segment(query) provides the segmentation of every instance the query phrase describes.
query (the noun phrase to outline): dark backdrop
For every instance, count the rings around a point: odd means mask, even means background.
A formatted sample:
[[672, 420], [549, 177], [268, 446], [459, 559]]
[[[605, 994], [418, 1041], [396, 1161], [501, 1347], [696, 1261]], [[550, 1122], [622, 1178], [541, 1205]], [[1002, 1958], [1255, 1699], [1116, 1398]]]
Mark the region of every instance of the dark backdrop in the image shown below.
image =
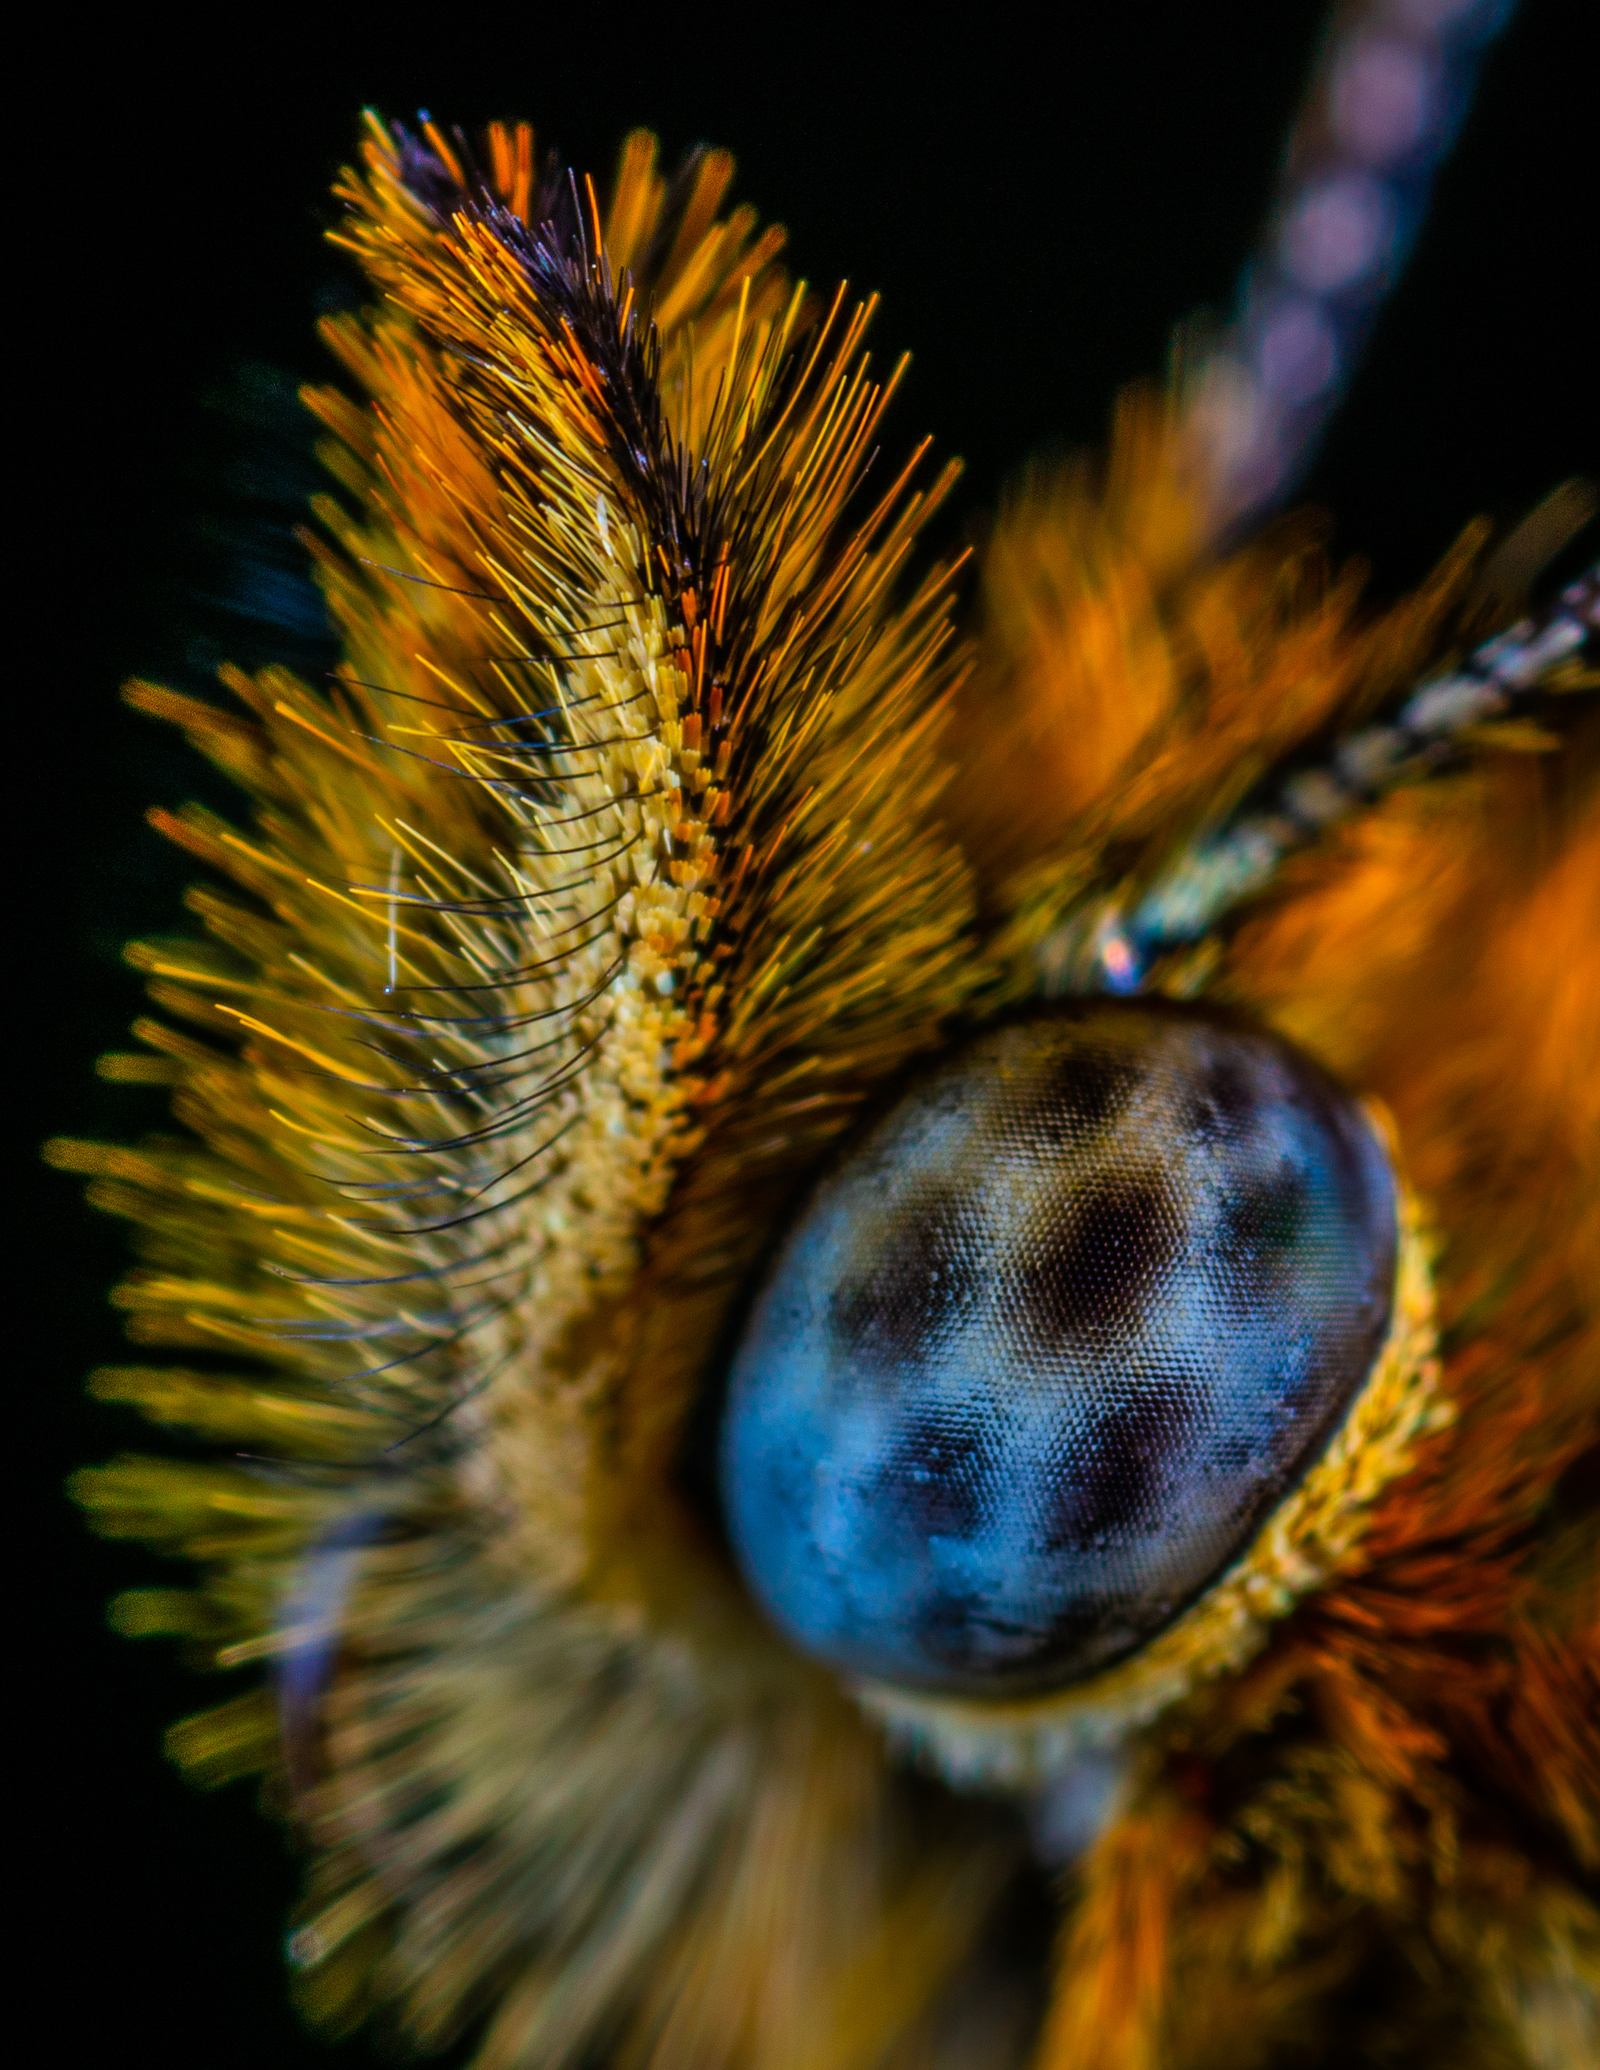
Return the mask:
[[[271, 401], [247, 361], [317, 376], [312, 314], [344, 289], [320, 238], [328, 177], [351, 145], [360, 105], [463, 122], [524, 114], [577, 165], [606, 173], [626, 127], [654, 125], [671, 156], [705, 138], [739, 154], [738, 192], [791, 229], [793, 262], [811, 278], [882, 288], [878, 349], [917, 354], [895, 421], [906, 441], [930, 428], [970, 466], [949, 530], [973, 525], [1028, 455], [1097, 439], [1118, 384], [1160, 371], [1172, 320], [1227, 295], [1260, 213], [1322, 15], [1308, 0], [1235, 0], [1225, 8], [1145, 0], [1094, 8], [904, 9], [899, 37], [875, 11], [546, 9], [127, 10], [116, 27], [43, 21], [56, 42], [12, 91], [28, 107], [12, 166], [14, 222], [41, 239], [39, 285], [26, 293], [14, 427], [25, 521], [9, 621], [38, 648], [12, 685], [13, 709], [38, 730], [12, 765], [13, 820], [32, 827], [13, 885], [45, 924], [29, 1011], [20, 1169], [44, 1255], [12, 1299], [15, 1316], [45, 1318], [40, 1351], [14, 1362], [14, 1385], [44, 1426], [24, 1450], [39, 1517], [13, 1539], [14, 1596], [39, 1622], [14, 1648], [13, 1800], [43, 1843], [19, 1895], [45, 1949], [13, 1999], [15, 2021], [47, 2023], [49, 2060], [71, 2065], [153, 2054], [173, 2069], [309, 2065], [327, 2054], [287, 2012], [278, 1947], [296, 1872], [281, 1834], [257, 1820], [247, 1787], [200, 1798], [178, 1782], [158, 1752], [163, 1723], [214, 1692], [104, 1630], [103, 1599], [155, 1563], [82, 1536], [59, 1484], [72, 1465], [141, 1441], [137, 1425], [81, 1398], [80, 1374], [119, 1349], [102, 1291], [122, 1258], [121, 1232], [82, 1210], [74, 1181], [37, 1171], [30, 1146], [50, 1130], [130, 1136], [161, 1122], [160, 1096], [97, 1082], [92, 1056], [121, 1042], [138, 994], [117, 953], [127, 934], [170, 925], [186, 870], [141, 824], [144, 805], [227, 795], [179, 747], [117, 705], [116, 684], [133, 671], [194, 675], [221, 639], [206, 601], [241, 480], [217, 392]], [[1579, 96], [1600, 55], [1585, 0], [1531, 0], [1494, 56], [1416, 258], [1309, 488], [1336, 516], [1338, 545], [1368, 553], [1380, 595], [1417, 577], [1474, 511], [1510, 515], [1600, 453], [1594, 398], [1592, 115]]]

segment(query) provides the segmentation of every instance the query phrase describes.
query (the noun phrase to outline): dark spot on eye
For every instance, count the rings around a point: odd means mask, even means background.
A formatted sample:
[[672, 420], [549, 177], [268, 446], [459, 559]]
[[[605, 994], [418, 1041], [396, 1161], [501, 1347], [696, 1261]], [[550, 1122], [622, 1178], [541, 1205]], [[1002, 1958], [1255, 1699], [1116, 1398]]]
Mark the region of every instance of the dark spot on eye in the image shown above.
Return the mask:
[[930, 1597], [918, 1616], [918, 1637], [927, 1654], [948, 1670], [993, 1676], [995, 1670], [1027, 1668], [1038, 1654], [1045, 1633], [1036, 1624], [997, 1615], [978, 1598], [942, 1592]]
[[1352, 1116], [1339, 1110], [1331, 1100], [1319, 1096], [1312, 1104], [1312, 1111], [1327, 1140], [1336, 1177], [1337, 1193], [1346, 1216], [1357, 1226], [1368, 1222], [1375, 1210], [1370, 1193], [1371, 1173]]
[[1037, 1343], [1049, 1344], [1082, 1332], [1126, 1324], [1179, 1250], [1180, 1222], [1158, 1173], [1133, 1177], [1104, 1177], [1085, 1187], [1067, 1206], [1062, 1220], [1016, 1269], [1019, 1297], [1026, 1327]]
[[907, 1529], [932, 1537], [968, 1537], [984, 1523], [984, 1448], [978, 1431], [969, 1423], [919, 1417], [909, 1422], [897, 1436], [887, 1463], [874, 1478], [874, 1491], [891, 1504]]
[[1288, 1104], [1307, 1116], [1331, 1168], [1335, 1190], [1346, 1216], [1355, 1224], [1367, 1223], [1378, 1204], [1371, 1192], [1373, 1169], [1366, 1145], [1369, 1139], [1356, 1109], [1312, 1067], [1304, 1067], [1288, 1094]]
[[929, 1658], [945, 1668], [959, 1672], [973, 1667], [974, 1650], [970, 1608], [965, 1598], [937, 1593], [918, 1608], [917, 1635], [920, 1646]]
[[1058, 1060], [1018, 1113], [1017, 1128], [1030, 1148], [1053, 1156], [1077, 1151], [1123, 1107], [1140, 1074], [1126, 1057], [1107, 1050], [1087, 1049]]
[[1052, 1493], [1043, 1542], [1046, 1552], [1099, 1550], [1111, 1536], [1132, 1528], [1148, 1529], [1162, 1521], [1158, 1506], [1205, 1404], [1198, 1386], [1170, 1383], [1149, 1387], [1112, 1409], [1096, 1426], [1091, 1436], [1063, 1463], [1062, 1479]]
[[1284, 1171], [1226, 1202], [1221, 1213], [1213, 1275], [1228, 1298], [1238, 1303], [1257, 1299], [1281, 1266], [1295, 1252], [1304, 1231], [1307, 1204], [1304, 1180], [1294, 1171]]
[[1126, 1605], [1115, 1598], [1086, 1593], [1072, 1604], [1056, 1610], [1050, 1618], [1046, 1643], [1041, 1652], [1055, 1657], [1085, 1654], [1110, 1630], [1127, 1623]]
[[940, 1593], [931, 1597], [918, 1618], [919, 1636], [927, 1653], [947, 1669], [962, 1672], [991, 1672], [995, 1665], [1034, 1650], [1039, 1635], [1029, 1628], [992, 1616], [969, 1596]]
[[865, 1275], [846, 1282], [833, 1294], [828, 1312], [835, 1340], [850, 1357], [883, 1373], [923, 1362], [970, 1307], [980, 1287], [976, 1258], [980, 1238], [971, 1216], [957, 1196], [942, 1192], [927, 1194], [895, 1216], [874, 1243], [874, 1255]]
[[1235, 1141], [1250, 1130], [1257, 1117], [1258, 1097], [1250, 1074], [1242, 1058], [1225, 1056], [1210, 1059], [1190, 1095], [1187, 1118], [1191, 1128], [1205, 1141]]

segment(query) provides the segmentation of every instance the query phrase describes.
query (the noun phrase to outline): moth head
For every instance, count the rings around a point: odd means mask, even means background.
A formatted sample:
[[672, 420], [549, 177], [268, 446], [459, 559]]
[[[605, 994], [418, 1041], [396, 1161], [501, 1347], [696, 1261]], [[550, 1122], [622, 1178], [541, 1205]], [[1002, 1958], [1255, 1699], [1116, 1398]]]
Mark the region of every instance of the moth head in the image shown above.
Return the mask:
[[[952, 570], [904, 580], [914, 534], [953, 476], [865, 479], [891, 389], [864, 362], [865, 311], [792, 289], [746, 211], [717, 220], [729, 164], [704, 153], [670, 186], [634, 138], [608, 211], [574, 182], [541, 189], [527, 132], [491, 131], [479, 172], [463, 140], [373, 124], [338, 234], [373, 279], [375, 307], [327, 326], [360, 399], [315, 393], [347, 504], [326, 504], [319, 565], [345, 653], [332, 686], [229, 674], [239, 712], [136, 686], [252, 792], [245, 831], [190, 813], [169, 829], [235, 888], [204, 903], [211, 942], [135, 952], [198, 1037], [161, 1034], [198, 1147], [60, 1152], [145, 1225], [152, 1265], [126, 1293], [144, 1340], [224, 1352], [250, 1371], [117, 1369], [99, 1387], [254, 1455], [209, 1469], [131, 1461], [80, 1478], [103, 1520], [191, 1550], [211, 1574], [191, 1622], [224, 1667], [275, 1661], [272, 1685], [182, 1729], [177, 1749], [210, 1777], [284, 1761], [318, 1862], [293, 1957], [330, 2019], [382, 1992], [429, 2046], [491, 2007], [486, 2061], [771, 2062], [772, 2004], [802, 2004], [841, 2064], [881, 2063], [986, 1964], [985, 1922], [1024, 1854], [1011, 1793], [1149, 1733], [1153, 1774], [1205, 1702], [1371, 1550], [1451, 1528], [1450, 1497], [1397, 1528], [1392, 1498], [1444, 1434], [1427, 1243], [1406, 1164], [1492, 1290], [1514, 1264], [1510, 1225], [1466, 1210], [1446, 1134], [1503, 1179], [1509, 1153], [1446, 1125], [1508, 1053], [1483, 1002], [1504, 987], [1506, 1028], [1580, 1023], [1593, 987], [1578, 951], [1545, 968], [1529, 945], [1579, 941], [1580, 845], [1510, 864], [1487, 829], [1526, 773], [1464, 784], [1443, 810], [1389, 782], [1433, 707], [1383, 728], [1431, 661], [1470, 639], [1474, 533], [1415, 598], [1367, 616], [1302, 526], [1225, 550], [1205, 532], [1182, 413], [1146, 395], [1123, 406], [1109, 462], [1019, 498], [990, 542], [977, 640], [957, 638]], [[1551, 1120], [1595, 1100], [1564, 1047], [1526, 1042], [1522, 1115], [1560, 1201], [1582, 1162]], [[1580, 1418], [1481, 1424], [1473, 1471], [1554, 1475]], [[1517, 1310], [1502, 1368], [1572, 1328], [1571, 1250], [1553, 1246], [1540, 1306]], [[1253, 793], [1301, 754], [1320, 761], [1251, 817]], [[1171, 1838], [1162, 1784], [1139, 1837]]]

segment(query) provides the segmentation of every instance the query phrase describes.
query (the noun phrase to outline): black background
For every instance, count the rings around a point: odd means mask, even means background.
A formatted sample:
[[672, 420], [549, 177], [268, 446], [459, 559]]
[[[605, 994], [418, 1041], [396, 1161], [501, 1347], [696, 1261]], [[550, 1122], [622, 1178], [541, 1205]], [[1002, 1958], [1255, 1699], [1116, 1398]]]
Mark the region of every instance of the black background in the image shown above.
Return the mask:
[[[101, 1084], [90, 1067], [139, 1007], [120, 941], [171, 925], [187, 869], [142, 826], [143, 807], [226, 792], [114, 694], [130, 672], [183, 673], [186, 587], [205, 558], [200, 521], [216, 485], [214, 391], [247, 359], [322, 375], [310, 324], [341, 278], [320, 240], [328, 178], [351, 144], [361, 104], [466, 123], [526, 115], [572, 162], [605, 175], [627, 127], [653, 125], [671, 158], [703, 138], [735, 149], [739, 194], [789, 227], [797, 270], [883, 290], [878, 350], [917, 355], [895, 422], [907, 442], [928, 428], [970, 464], [947, 534], [973, 527], [1028, 456], [1097, 440], [1119, 383], [1160, 372], [1173, 319], [1226, 299], [1258, 220], [1322, 17], [1302, 0], [1208, 6], [1127, 0], [1118, 7], [976, 8], [964, 15], [805, 12], [773, 3], [747, 12], [511, 9], [141, 10], [41, 25], [58, 40], [30, 63], [12, 169], [14, 221], [39, 250], [14, 393], [24, 551], [13, 556], [12, 821], [30, 829], [11, 900], [45, 925], [23, 988], [26, 1068], [18, 1165], [43, 1257], [16, 1288], [14, 1389], [44, 1425], [22, 1448], [39, 1515], [13, 1524], [13, 1598], [38, 1624], [13, 1644], [15, 1814], [43, 1843], [16, 1894], [42, 1946], [12, 2005], [58, 2063], [157, 2055], [168, 2065], [288, 2066], [325, 2059], [287, 2011], [279, 1947], [296, 1876], [290, 1851], [241, 1786], [206, 1799], [181, 1786], [158, 1752], [167, 1720], [226, 1691], [186, 1680], [159, 1647], [131, 1647], [104, 1630], [103, 1599], [156, 1564], [83, 1536], [59, 1485], [71, 1466], [141, 1441], [137, 1425], [82, 1398], [81, 1374], [120, 1349], [102, 1294], [123, 1255], [121, 1232], [82, 1210], [75, 1181], [37, 1171], [30, 1145], [50, 1131], [131, 1137], [162, 1120], [159, 1095]], [[1512, 516], [1577, 467], [1596, 467], [1592, 109], [1579, 98], [1600, 57], [1586, 4], [1531, 0], [1495, 53], [1415, 260], [1308, 488], [1386, 595], [1419, 575], [1474, 511]]]

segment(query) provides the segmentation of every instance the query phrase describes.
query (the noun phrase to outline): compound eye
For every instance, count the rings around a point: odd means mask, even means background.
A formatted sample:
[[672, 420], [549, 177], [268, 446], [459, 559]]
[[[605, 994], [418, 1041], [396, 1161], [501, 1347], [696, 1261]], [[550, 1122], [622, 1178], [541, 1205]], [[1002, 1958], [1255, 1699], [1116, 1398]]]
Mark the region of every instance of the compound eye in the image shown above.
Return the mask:
[[993, 1028], [925, 1072], [821, 1181], [777, 1255], [734, 1357], [720, 1441], [720, 1490], [736, 1553], [756, 1598], [800, 1647], [849, 1674], [938, 1692], [1001, 1696], [1064, 1685], [1130, 1654], [1204, 1590], [1321, 1450], [1371, 1368], [1388, 1330], [1397, 1248], [1395, 1182], [1383, 1148], [1358, 1106], [1306, 1058], [1275, 1038], [1178, 1011], [1111, 1005]]

